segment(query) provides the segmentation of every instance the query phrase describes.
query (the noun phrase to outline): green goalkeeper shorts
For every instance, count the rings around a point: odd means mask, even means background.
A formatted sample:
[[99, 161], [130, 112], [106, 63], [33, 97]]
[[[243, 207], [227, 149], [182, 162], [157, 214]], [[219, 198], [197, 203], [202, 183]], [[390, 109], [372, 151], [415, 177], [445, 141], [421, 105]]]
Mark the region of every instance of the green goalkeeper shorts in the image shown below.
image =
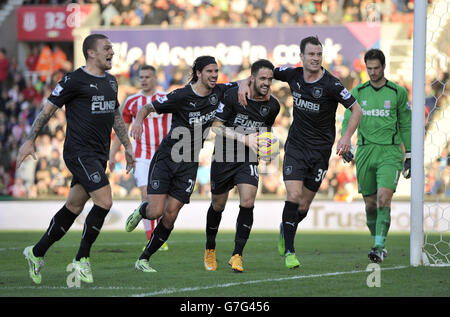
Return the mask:
[[377, 193], [378, 188], [388, 188], [395, 191], [396, 189], [399, 177], [403, 168], [403, 154], [400, 145], [383, 145], [371, 144], [369, 145], [358, 146], [355, 159], [357, 173], [358, 187], [359, 192], [364, 196], [369, 196]]

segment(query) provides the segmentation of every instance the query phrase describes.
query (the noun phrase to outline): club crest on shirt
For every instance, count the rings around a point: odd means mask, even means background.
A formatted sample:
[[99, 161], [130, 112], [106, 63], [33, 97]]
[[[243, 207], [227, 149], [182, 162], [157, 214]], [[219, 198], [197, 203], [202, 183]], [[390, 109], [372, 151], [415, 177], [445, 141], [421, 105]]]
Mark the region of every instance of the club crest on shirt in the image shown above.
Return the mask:
[[116, 92], [117, 94], [118, 89], [117, 82], [114, 80], [110, 80], [109, 82], [111, 86], [115, 93]]
[[209, 96], [209, 101], [211, 105], [217, 105], [218, 101], [218, 98], [216, 94], [211, 94], [213, 95]]
[[323, 88], [318, 87], [314, 87], [313, 90], [313, 97], [316, 98], [316, 99], [321, 97], [323, 93]]
[[270, 111], [270, 107], [267, 105], [262, 105], [260, 109], [260, 114], [264, 117], [268, 115]]

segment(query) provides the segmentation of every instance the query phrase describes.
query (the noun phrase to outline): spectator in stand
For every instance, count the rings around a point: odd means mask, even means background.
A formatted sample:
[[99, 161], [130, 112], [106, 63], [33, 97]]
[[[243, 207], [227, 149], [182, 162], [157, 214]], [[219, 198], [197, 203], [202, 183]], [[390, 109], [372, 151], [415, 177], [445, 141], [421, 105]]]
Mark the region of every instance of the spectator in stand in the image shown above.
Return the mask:
[[0, 48], [0, 93], [5, 87], [6, 89], [6, 82], [8, 78], [9, 70], [9, 60], [7, 56], [6, 51], [4, 48]]
[[36, 45], [30, 45], [29, 51], [30, 49], [30, 51], [26, 59], [25, 63], [28, 70], [29, 71], [33, 72], [36, 71], [36, 67], [38, 62], [39, 57], [39, 53], [38, 48]]

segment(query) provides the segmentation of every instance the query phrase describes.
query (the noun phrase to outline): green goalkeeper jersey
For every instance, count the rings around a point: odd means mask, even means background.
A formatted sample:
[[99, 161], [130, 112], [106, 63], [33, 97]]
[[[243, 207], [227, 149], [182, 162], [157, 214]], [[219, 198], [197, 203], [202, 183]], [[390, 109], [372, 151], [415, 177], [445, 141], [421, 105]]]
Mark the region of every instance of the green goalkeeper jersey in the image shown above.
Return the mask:
[[[350, 93], [356, 98], [362, 109], [363, 115], [358, 127], [358, 145], [373, 144], [387, 145], [390, 144], [404, 144], [406, 151], [411, 151], [411, 110], [406, 89], [391, 81], [386, 81], [386, 84], [380, 88], [374, 88], [369, 81], [355, 87]], [[342, 128], [342, 135], [347, 127], [351, 112], [347, 109], [344, 115], [344, 120]]]

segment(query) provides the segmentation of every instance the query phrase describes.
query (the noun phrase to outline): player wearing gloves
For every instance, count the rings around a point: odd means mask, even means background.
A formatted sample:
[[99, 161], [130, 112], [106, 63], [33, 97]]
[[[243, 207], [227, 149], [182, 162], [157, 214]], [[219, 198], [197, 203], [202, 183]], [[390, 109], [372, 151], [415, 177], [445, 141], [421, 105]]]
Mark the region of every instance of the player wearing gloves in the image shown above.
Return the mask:
[[[355, 87], [351, 92], [362, 107], [363, 115], [358, 128], [358, 146], [355, 157], [359, 192], [363, 195], [366, 211], [367, 225], [374, 240], [374, 246], [367, 256], [372, 262], [381, 263], [387, 254], [385, 243], [390, 224], [391, 199], [396, 189], [401, 171], [405, 178], [410, 178], [411, 158], [411, 112], [406, 89], [386, 79], [384, 75], [385, 63], [385, 57], [382, 51], [378, 49], [371, 49], [366, 53], [364, 58], [370, 80]], [[342, 130], [344, 134], [351, 113], [346, 109]], [[344, 160], [349, 161], [353, 160], [353, 155], [349, 152], [342, 156]], [[402, 149], [402, 143], [406, 152], [405, 161]]]

